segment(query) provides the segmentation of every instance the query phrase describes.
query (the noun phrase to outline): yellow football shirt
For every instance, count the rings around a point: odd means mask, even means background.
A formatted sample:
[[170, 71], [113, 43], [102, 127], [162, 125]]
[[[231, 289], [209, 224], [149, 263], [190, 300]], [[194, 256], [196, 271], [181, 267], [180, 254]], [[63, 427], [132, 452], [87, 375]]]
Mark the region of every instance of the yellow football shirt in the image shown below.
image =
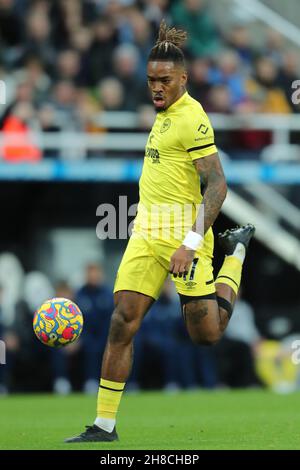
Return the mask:
[[[214, 143], [214, 133], [209, 120], [200, 103], [185, 92], [183, 96], [164, 111], [158, 113], [146, 145], [143, 169], [139, 184], [140, 199], [134, 226], [134, 231], [148, 233], [155, 238], [165, 238], [169, 236], [183, 240], [185, 233], [190, 230], [196, 218], [202, 198], [200, 190], [200, 178], [192, 161], [218, 152]], [[205, 237], [206, 248], [210, 251], [213, 244], [213, 236], [210, 228]]]

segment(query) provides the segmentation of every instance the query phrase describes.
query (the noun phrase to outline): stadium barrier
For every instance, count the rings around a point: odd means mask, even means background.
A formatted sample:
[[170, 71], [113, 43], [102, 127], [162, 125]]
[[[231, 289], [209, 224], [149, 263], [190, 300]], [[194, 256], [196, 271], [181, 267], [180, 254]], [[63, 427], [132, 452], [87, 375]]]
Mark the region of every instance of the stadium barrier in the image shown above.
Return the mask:
[[[120, 158], [106, 158], [97, 160], [95, 159], [78, 162], [67, 162], [51, 160], [45, 160], [38, 163], [18, 163], [13, 164], [0, 162], [0, 180], [5, 181], [41, 181], [98, 182], [138, 182], [142, 169], [142, 159], [134, 159], [127, 161]], [[285, 163], [270, 164], [257, 162], [241, 161], [243, 162], [227, 162], [223, 163], [226, 179], [229, 184], [243, 184], [265, 182], [263, 183], [282, 184], [287, 185], [300, 184], [300, 164], [294, 163], [285, 164]]]

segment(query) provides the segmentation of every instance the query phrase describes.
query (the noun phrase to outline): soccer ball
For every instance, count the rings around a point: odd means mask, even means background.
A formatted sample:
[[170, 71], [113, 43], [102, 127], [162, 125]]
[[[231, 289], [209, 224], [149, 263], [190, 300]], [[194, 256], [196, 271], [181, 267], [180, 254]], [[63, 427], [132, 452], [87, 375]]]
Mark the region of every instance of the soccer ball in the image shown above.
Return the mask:
[[83, 328], [83, 316], [78, 306], [70, 300], [63, 298], [53, 298], [44, 302], [39, 309], [35, 312], [33, 322], [33, 329], [38, 339], [44, 344], [51, 347], [60, 348], [76, 341], [79, 337]]

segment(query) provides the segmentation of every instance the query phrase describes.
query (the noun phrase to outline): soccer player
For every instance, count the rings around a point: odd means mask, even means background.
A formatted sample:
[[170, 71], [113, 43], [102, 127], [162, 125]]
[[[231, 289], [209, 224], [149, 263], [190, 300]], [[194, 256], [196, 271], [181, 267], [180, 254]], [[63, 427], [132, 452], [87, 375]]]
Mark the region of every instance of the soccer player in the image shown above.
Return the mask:
[[66, 440], [66, 442], [118, 441], [115, 423], [120, 400], [131, 368], [133, 353], [133, 339], [150, 307], [158, 297], [167, 275], [171, 273], [181, 300], [183, 316], [190, 337], [197, 344], [213, 345], [220, 339], [230, 319], [241, 279], [242, 267], [248, 245], [255, 229], [251, 224], [226, 231], [218, 237], [226, 255], [220, 271], [214, 281], [212, 263], [214, 240], [212, 226], [219, 213], [226, 195], [226, 183], [214, 140], [214, 133], [208, 118], [200, 104], [186, 92], [187, 75], [182, 47], [187, 35], [184, 31], [168, 28], [163, 20], [160, 27], [158, 39], [149, 56], [147, 69], [148, 83], [157, 115], [147, 142], [143, 170], [140, 180], [140, 199], [133, 231], [119, 268], [114, 289], [115, 308], [112, 316], [108, 339], [103, 359], [96, 417], [95, 423], [78, 436]]

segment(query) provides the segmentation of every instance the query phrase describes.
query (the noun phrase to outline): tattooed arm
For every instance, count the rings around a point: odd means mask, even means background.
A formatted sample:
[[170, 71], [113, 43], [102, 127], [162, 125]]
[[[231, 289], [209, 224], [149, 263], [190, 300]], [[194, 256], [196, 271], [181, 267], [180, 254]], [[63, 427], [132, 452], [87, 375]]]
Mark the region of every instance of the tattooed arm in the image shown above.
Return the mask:
[[[222, 167], [217, 153], [213, 154], [213, 155], [195, 160], [194, 164], [198, 173], [200, 176], [203, 187], [203, 198], [197, 218], [192, 230], [197, 232], [203, 236], [212, 225], [217, 217], [219, 213], [226, 196], [227, 190], [226, 182]], [[180, 277], [187, 272], [194, 257], [195, 251], [188, 249], [182, 244], [175, 252], [171, 258], [170, 263], [170, 272], [174, 274], [174, 278], [178, 275]]]
[[195, 168], [200, 176], [203, 187], [203, 199], [201, 204], [203, 207], [203, 211], [200, 210], [198, 216], [200, 218], [204, 212], [204, 228], [200, 220], [197, 220], [192, 229], [196, 232], [196, 225], [203, 228], [204, 235], [213, 224], [219, 213], [226, 196], [227, 191], [227, 187], [225, 178], [221, 164], [217, 153], [216, 153], [207, 157], [201, 158], [194, 161]]

